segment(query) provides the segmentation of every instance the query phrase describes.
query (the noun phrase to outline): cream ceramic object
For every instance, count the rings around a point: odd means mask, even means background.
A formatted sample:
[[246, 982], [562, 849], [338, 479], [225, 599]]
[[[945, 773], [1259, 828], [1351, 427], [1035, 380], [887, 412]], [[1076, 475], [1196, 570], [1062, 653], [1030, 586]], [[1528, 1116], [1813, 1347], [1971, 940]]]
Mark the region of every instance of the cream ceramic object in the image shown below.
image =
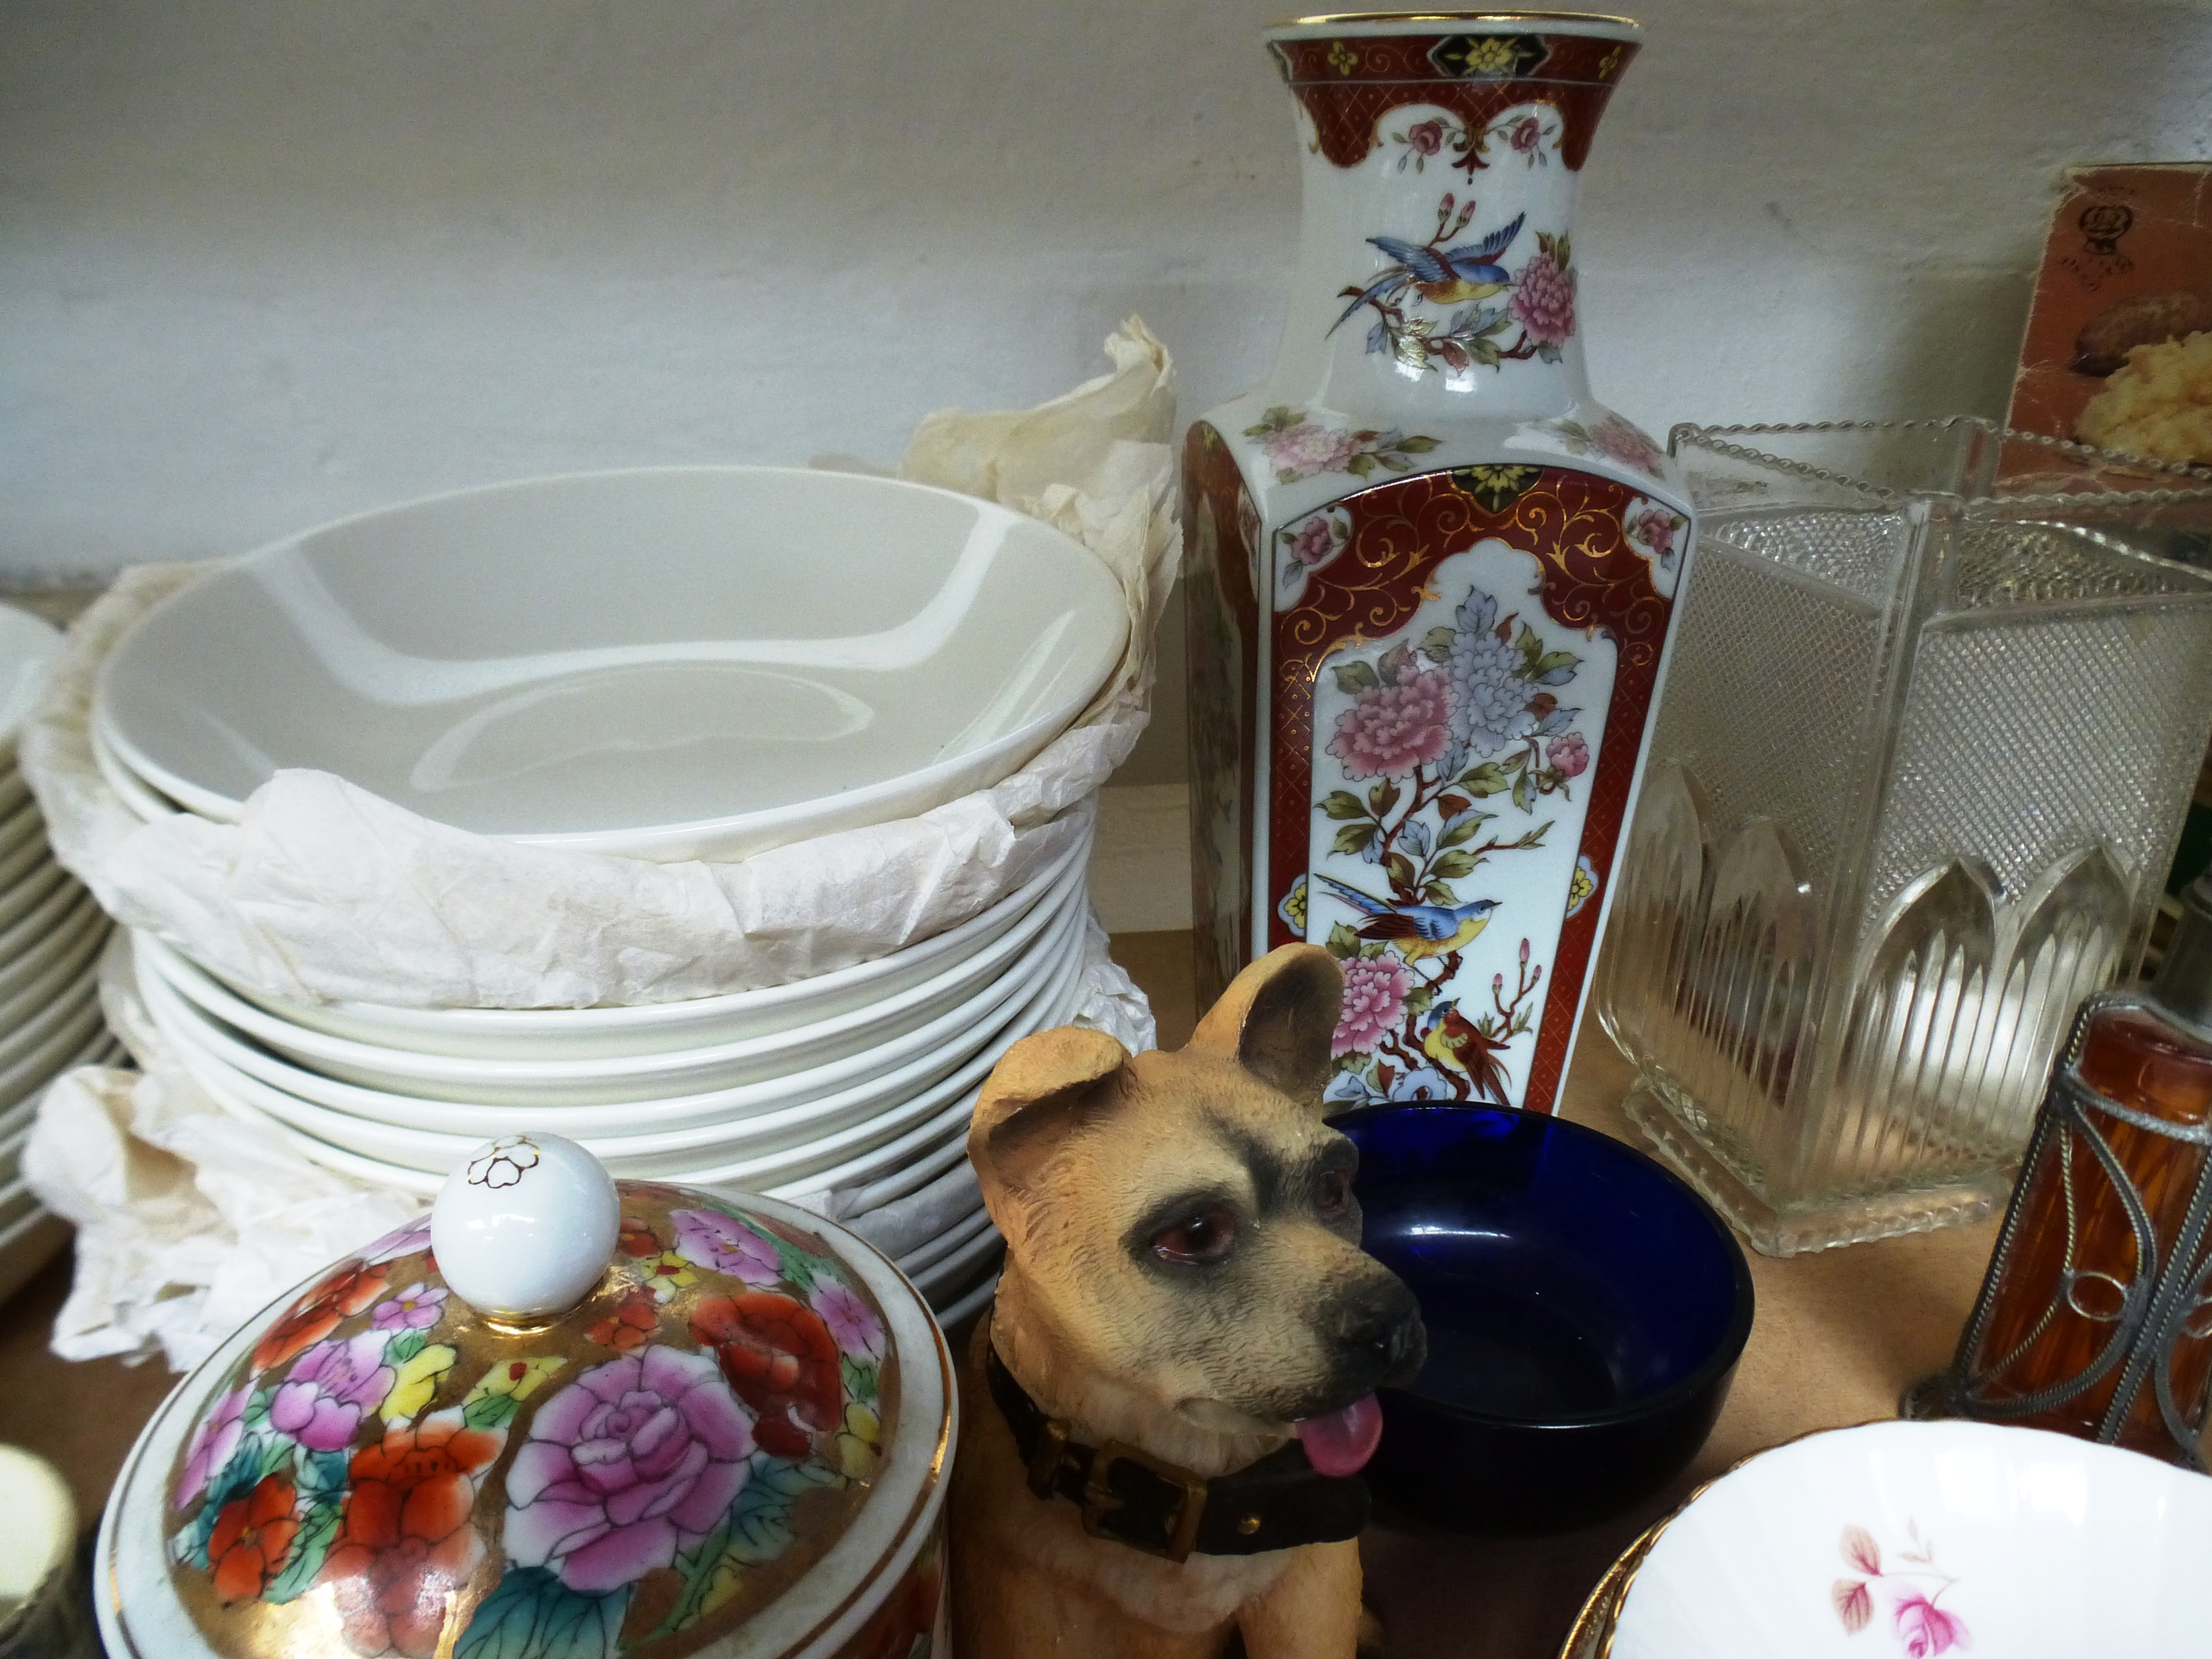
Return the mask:
[[867, 1053], [904, 1053], [896, 1044], [958, 1011], [975, 1018], [988, 1010], [991, 991], [1024, 981], [1045, 967], [1057, 925], [1084, 903], [1080, 871], [993, 944], [930, 980], [867, 1007], [785, 1031], [705, 1047], [599, 1058], [483, 1059], [431, 1055], [302, 1030], [236, 996], [149, 934], [138, 941], [152, 973], [214, 1018], [258, 1041], [304, 1069], [333, 1079], [416, 1098], [503, 1105], [591, 1105], [696, 1093], [766, 1081]]
[[756, 990], [674, 1002], [577, 1009], [421, 1009], [358, 1002], [304, 1004], [260, 995], [232, 983], [231, 990], [294, 1025], [410, 1053], [491, 1059], [587, 1059], [647, 1054], [764, 1036], [872, 1008], [945, 973], [987, 948], [1070, 883], [1081, 884], [1093, 838], [1086, 833], [1013, 893], [959, 925], [890, 954], [814, 977]]
[[598, 1281], [614, 1254], [621, 1229], [621, 1208], [614, 1182], [605, 1167], [573, 1140], [542, 1133], [507, 1136], [477, 1146], [447, 1176], [431, 1211], [430, 1243], [447, 1287], [483, 1316], [511, 1322], [529, 1321], [565, 1312], [577, 1304]]
[[[331, 1076], [337, 1067], [319, 1057], [313, 1071], [240, 1041], [210, 1009], [219, 1003], [226, 1018], [241, 1008], [149, 935], [137, 935], [140, 989], [155, 1006], [173, 996], [193, 1005], [196, 1034], [240, 1069], [296, 1095], [349, 1112], [382, 1117], [390, 1110], [452, 1122], [465, 1107], [565, 1111], [575, 1108], [627, 1108], [634, 1103], [688, 1102], [699, 1120], [737, 1117], [770, 1103], [804, 1099], [886, 1073], [909, 1060], [957, 1049], [960, 1038], [988, 1027], [991, 1016], [1050, 971], [1079, 939], [1085, 908], [1078, 903], [1049, 918], [1049, 927], [999, 975], [953, 1006], [888, 1041], [872, 1041], [864, 1025], [817, 1048], [777, 1048], [772, 1062], [759, 1062], [753, 1041], [724, 1048], [594, 1062], [450, 1061], [482, 1068], [475, 1079], [441, 1079], [433, 1095], [428, 1081], [386, 1069], [396, 1089]], [[634, 1122], [635, 1112], [597, 1114]], [[380, 1068], [348, 1066], [356, 1075]]]
[[[976, 1088], [1004, 1048], [1022, 1036], [1065, 1021], [1084, 961], [1079, 930], [1054, 976], [1036, 987], [1011, 1018], [977, 1027], [969, 1042], [935, 1045], [896, 1070], [811, 1098], [779, 1080], [771, 1093], [751, 1099], [753, 1116], [706, 1116], [699, 1101], [647, 1102], [611, 1115], [613, 1133], [586, 1136], [583, 1144], [621, 1174], [812, 1190], [878, 1174], [908, 1144], [902, 1138], [919, 1128], [942, 1133], [964, 1120]], [[158, 1029], [197, 1082], [233, 1115], [266, 1125], [319, 1163], [363, 1179], [427, 1192], [486, 1129], [505, 1133], [549, 1118], [543, 1111], [446, 1107], [447, 1121], [466, 1134], [416, 1129], [321, 1105], [264, 1081], [237, 1063], [247, 1052], [191, 1021], [189, 1009], [156, 981], [141, 981], [139, 988]], [[692, 1127], [624, 1134], [622, 1127], [680, 1117]], [[565, 1112], [552, 1120], [580, 1129]]]
[[0, 1611], [28, 1600], [50, 1572], [66, 1558], [74, 1546], [76, 1528], [76, 1508], [66, 1483], [53, 1465], [23, 1448], [0, 1445]]
[[2009, 1659], [2084, 1659], [2097, 1654], [2135, 1659], [2203, 1659], [2212, 1637], [2212, 1480], [2126, 1451], [2041, 1431], [1975, 1424], [1898, 1422], [1821, 1433], [1760, 1455], [1715, 1482], [1661, 1531], [1625, 1595], [1610, 1650], [1612, 1659], [1922, 1659], [1954, 1651]]
[[94, 715], [115, 758], [153, 788], [204, 816], [228, 818], [280, 767], [326, 769], [422, 816], [479, 833], [652, 860], [739, 859], [785, 843], [915, 814], [1001, 779], [1026, 762], [1082, 709], [1121, 658], [1128, 626], [1119, 585], [1093, 554], [1036, 520], [967, 496], [894, 480], [795, 470], [700, 467], [573, 475], [473, 489], [391, 508], [290, 538], [203, 579], [150, 611], [115, 647], [98, 678]]

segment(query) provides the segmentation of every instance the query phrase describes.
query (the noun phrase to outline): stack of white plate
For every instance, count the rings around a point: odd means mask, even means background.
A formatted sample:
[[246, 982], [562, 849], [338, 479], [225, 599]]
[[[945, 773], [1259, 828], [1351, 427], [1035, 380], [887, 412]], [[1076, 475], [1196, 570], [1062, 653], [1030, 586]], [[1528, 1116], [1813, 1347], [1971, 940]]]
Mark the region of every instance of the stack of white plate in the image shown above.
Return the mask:
[[61, 640], [55, 629], [34, 617], [0, 605], [0, 1297], [10, 1293], [48, 1261], [68, 1235], [63, 1224], [43, 1208], [21, 1178], [20, 1158], [46, 1085], [63, 1069], [112, 1060], [117, 1050], [102, 1022], [97, 993], [98, 957], [111, 925], [89, 893], [53, 860], [40, 811], [16, 764], [15, 739], [19, 725], [35, 703]]
[[[653, 860], [726, 859], [925, 811], [1016, 771], [1070, 723], [1120, 661], [1128, 625], [1120, 586], [1088, 550], [1032, 520], [966, 497], [882, 479], [720, 467], [589, 475], [468, 491], [371, 514], [283, 542], [204, 579], [152, 611], [118, 642], [98, 678], [90, 735], [102, 775], [138, 814], [235, 818], [245, 797], [283, 766], [333, 772], [426, 817], [489, 836]], [[965, 1195], [899, 1258], [937, 1307], [957, 1313], [988, 1291], [997, 1239], [960, 1169], [971, 1104], [991, 1065], [1019, 1036], [1067, 1021], [1079, 1005], [1087, 917], [1087, 835], [1024, 887], [957, 927], [876, 961], [773, 988], [661, 1005], [516, 1011], [288, 1002], [225, 981], [149, 936], [134, 939], [126, 967], [158, 1035], [217, 1103], [335, 1169], [428, 1192], [471, 1148], [499, 1134], [551, 1130], [588, 1146], [614, 1172], [799, 1196], [838, 1191], [848, 1224], [918, 1193]]]

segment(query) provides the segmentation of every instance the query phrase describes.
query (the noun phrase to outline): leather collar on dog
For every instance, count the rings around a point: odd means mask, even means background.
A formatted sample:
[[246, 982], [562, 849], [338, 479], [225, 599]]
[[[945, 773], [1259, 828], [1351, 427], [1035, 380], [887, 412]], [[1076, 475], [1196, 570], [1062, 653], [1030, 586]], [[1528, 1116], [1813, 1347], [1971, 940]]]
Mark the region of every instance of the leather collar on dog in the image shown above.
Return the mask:
[[1370, 1496], [1361, 1479], [1327, 1477], [1316, 1472], [1296, 1439], [1241, 1470], [1210, 1480], [1117, 1441], [1094, 1449], [1071, 1440], [1068, 1419], [1048, 1417], [1011, 1373], [987, 1339], [987, 1374], [990, 1389], [1027, 1469], [1029, 1487], [1039, 1498], [1065, 1498], [1080, 1506], [1085, 1532], [1180, 1563], [1192, 1554], [1243, 1555], [1357, 1537], [1369, 1518]]

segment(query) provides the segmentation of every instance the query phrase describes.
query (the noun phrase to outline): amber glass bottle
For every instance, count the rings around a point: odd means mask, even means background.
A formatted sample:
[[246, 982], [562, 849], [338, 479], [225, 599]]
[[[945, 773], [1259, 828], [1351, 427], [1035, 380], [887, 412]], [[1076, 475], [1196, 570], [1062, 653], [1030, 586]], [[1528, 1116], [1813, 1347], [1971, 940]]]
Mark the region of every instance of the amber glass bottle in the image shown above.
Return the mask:
[[2105, 993], [2086, 1003], [2045, 1102], [2003, 1233], [1950, 1380], [1951, 1407], [1964, 1413], [2072, 1433], [2197, 1463], [2212, 1374], [2212, 874], [2185, 895], [2183, 918], [2159, 976], [2148, 986]]

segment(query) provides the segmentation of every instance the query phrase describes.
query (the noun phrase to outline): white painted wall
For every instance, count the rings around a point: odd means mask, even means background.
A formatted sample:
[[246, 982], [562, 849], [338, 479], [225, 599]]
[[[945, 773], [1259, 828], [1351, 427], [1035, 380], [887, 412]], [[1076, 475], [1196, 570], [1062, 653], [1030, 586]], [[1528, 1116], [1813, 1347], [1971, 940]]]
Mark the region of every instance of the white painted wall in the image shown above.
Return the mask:
[[[1190, 414], [1256, 380], [1273, 349], [1297, 213], [1289, 103], [1255, 33], [1284, 0], [64, 0], [0, 6], [0, 575], [23, 577], [238, 549], [318, 520], [446, 486], [573, 466], [714, 459], [795, 461], [834, 448], [889, 458], [927, 409], [1031, 401], [1090, 372], [1110, 323], [1140, 311], [1180, 355]], [[1577, 248], [1595, 390], [1640, 422], [2000, 411], [2057, 174], [2065, 164], [2212, 155], [2212, 13], [2179, 0], [1650, 0], [1650, 44], [1615, 99], [1590, 163]], [[1171, 775], [1172, 752], [1154, 743], [1146, 776]]]

